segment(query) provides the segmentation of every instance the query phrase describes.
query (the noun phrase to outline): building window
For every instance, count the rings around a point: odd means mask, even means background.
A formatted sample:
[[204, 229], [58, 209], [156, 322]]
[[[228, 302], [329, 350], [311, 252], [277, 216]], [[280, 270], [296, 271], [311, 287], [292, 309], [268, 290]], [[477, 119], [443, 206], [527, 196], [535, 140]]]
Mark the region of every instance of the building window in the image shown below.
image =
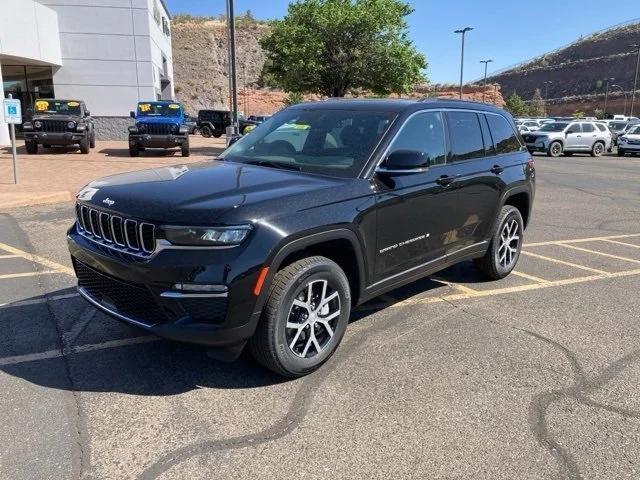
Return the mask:
[[162, 27], [163, 31], [166, 36], [170, 36], [171, 34], [168, 21], [164, 16], [162, 19]]

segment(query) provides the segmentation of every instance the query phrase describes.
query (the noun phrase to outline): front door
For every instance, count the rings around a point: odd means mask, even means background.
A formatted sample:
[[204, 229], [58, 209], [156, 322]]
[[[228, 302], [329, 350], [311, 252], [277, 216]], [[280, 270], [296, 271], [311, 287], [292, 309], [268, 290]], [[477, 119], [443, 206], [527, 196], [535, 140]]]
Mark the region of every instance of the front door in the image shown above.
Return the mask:
[[582, 129], [579, 123], [570, 124], [565, 133], [564, 150], [568, 150], [573, 151], [578, 150], [582, 150], [585, 148], [582, 136]]
[[455, 203], [455, 178], [454, 167], [446, 164], [447, 146], [443, 114], [438, 111], [426, 111], [415, 114], [407, 120], [390, 146], [388, 153], [403, 150], [419, 151], [425, 153], [428, 160], [427, 168], [417, 172], [393, 174], [377, 174], [375, 179], [377, 210], [377, 240], [375, 270], [375, 282], [379, 282], [416, 267], [432, 262], [436, 263], [444, 254], [442, 241], [451, 218], [457, 215]]

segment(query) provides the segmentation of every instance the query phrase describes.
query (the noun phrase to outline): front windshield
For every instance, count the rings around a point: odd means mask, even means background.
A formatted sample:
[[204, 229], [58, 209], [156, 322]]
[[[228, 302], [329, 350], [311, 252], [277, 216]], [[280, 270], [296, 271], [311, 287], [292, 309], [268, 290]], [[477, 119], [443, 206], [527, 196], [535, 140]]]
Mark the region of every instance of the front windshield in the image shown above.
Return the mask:
[[80, 102], [69, 100], [70, 101], [62, 100], [37, 100], [34, 105], [35, 114], [57, 114], [74, 115], [78, 116], [81, 115], [81, 107]]
[[180, 116], [181, 110], [180, 104], [176, 103], [158, 103], [149, 102], [145, 103], [138, 103], [138, 116], [142, 117], [165, 116], [172, 117], [176, 117]]
[[538, 131], [541, 132], [560, 132], [564, 130], [568, 125], [568, 123], [564, 122], [556, 122], [552, 123], [548, 123], [542, 126]]
[[628, 134], [635, 135], [640, 135], [640, 125], [636, 125], [638, 126], [631, 127], [628, 132]]
[[622, 130], [627, 126], [627, 123], [625, 122], [613, 122], [609, 124], [610, 128], [617, 131]]
[[396, 115], [391, 112], [361, 111], [333, 109], [296, 109], [285, 110], [261, 124], [224, 152], [221, 156], [225, 160], [242, 163], [256, 164], [278, 168], [288, 168], [313, 173], [344, 177], [355, 177], [360, 173], [373, 150], [389, 127]]

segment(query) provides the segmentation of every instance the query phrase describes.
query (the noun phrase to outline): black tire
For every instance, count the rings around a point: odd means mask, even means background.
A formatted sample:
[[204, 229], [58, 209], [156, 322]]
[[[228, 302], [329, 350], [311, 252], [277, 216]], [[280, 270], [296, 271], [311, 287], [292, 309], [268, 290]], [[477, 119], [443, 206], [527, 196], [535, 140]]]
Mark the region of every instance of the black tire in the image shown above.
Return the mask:
[[90, 150], [90, 141], [88, 136], [84, 136], [80, 142], [80, 150], [82, 154], [89, 154]]
[[200, 130], [201, 135], [206, 138], [210, 138], [214, 133], [212, 129], [208, 126], [204, 125]]
[[90, 148], [95, 148], [96, 144], [95, 130], [91, 133], [90, 142]]
[[547, 153], [548, 156], [556, 158], [561, 156], [563, 152], [563, 146], [561, 142], [557, 141], [553, 141], [549, 146]]
[[620, 149], [618, 149], [617, 154], [618, 157], [624, 157], [626, 153], [624, 150]]
[[138, 157], [139, 155], [139, 149], [137, 146], [133, 145], [129, 145], [129, 153], [130, 157]]
[[[491, 241], [485, 256], [475, 260], [476, 266], [488, 277], [493, 280], [498, 280], [503, 278], [510, 274], [517, 264], [523, 242], [523, 238], [524, 226], [522, 216], [517, 208], [506, 204], [501, 210]], [[517, 244], [513, 243], [517, 240], [509, 241], [509, 246], [516, 251], [511, 254], [511, 260], [507, 262], [505, 257], [505, 264], [501, 263], [504, 243], [500, 240], [508, 224], [512, 227], [510, 229], [511, 235], [518, 235]], [[514, 234], [513, 227], [514, 221], [517, 227]]]
[[593, 145], [590, 153], [592, 157], [600, 157], [604, 154], [606, 150], [606, 146], [603, 142], [597, 141]]
[[215, 133], [214, 131], [213, 136], [215, 138], [220, 138], [222, 135], [222, 133]]
[[564, 152], [564, 156], [570, 157], [573, 156], [573, 152]]
[[[350, 315], [351, 297], [348, 279], [341, 268], [330, 259], [314, 255], [295, 262], [276, 273], [270, 288], [267, 301], [263, 309], [262, 316], [255, 333], [249, 342], [249, 348], [253, 356], [260, 364], [282, 376], [294, 378], [306, 375], [317, 369], [330, 358], [340, 343], [346, 330]], [[312, 304], [319, 299], [314, 294], [322, 293], [323, 282], [327, 282], [326, 292], [333, 291], [329, 296], [338, 295], [327, 305], [327, 319], [331, 314], [330, 304], [340, 309], [333, 312], [335, 323], [329, 325], [332, 330], [332, 336], [324, 326], [319, 326], [322, 322], [307, 323], [305, 312], [312, 318], [321, 319], [320, 309], [313, 311], [293, 305], [294, 300], [301, 303], [306, 295], [306, 303]], [[292, 316], [301, 315], [297, 318], [305, 327], [297, 329], [287, 328], [288, 320], [293, 320]], [[311, 283], [311, 296], [307, 291]], [[314, 335], [322, 335], [323, 340]], [[319, 352], [315, 345], [320, 345]], [[315, 333], [311, 337], [312, 328]], [[340, 303], [335, 303], [338, 298]]]
[[37, 154], [38, 152], [38, 146], [37, 142], [28, 140], [25, 143], [26, 150], [28, 154]]
[[190, 155], [190, 145], [188, 140], [187, 139], [181, 146], [181, 151], [182, 157], [189, 157]]
[[52, 148], [51, 147], [51, 145], [47, 144], [43, 144], [43, 148], [48, 149]]

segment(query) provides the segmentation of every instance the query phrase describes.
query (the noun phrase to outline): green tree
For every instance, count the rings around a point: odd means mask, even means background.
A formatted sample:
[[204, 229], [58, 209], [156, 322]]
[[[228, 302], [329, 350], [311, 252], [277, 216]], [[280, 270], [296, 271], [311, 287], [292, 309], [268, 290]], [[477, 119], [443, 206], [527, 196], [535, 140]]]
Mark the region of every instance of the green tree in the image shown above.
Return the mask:
[[422, 71], [428, 66], [425, 57], [417, 51], [408, 37], [408, 29], [406, 18], [414, 8], [400, 0], [299, 0], [289, 5], [288, 12], [284, 19], [273, 22], [271, 33], [261, 39], [261, 45], [267, 57], [262, 76], [269, 85], [291, 92], [304, 93], [313, 93], [340, 98], [353, 89], [360, 89], [382, 95], [393, 93], [406, 93], [417, 83], [425, 81]]
[[529, 106], [529, 115], [535, 117], [541, 117], [545, 115], [545, 102], [542, 96], [540, 89], [536, 89], [533, 96]]
[[576, 110], [575, 112], [574, 110], [573, 116], [577, 119], [581, 119], [585, 117], [585, 113], [584, 112], [580, 110]]
[[600, 109], [595, 109], [594, 112], [594, 116], [599, 120], [601, 120], [605, 118], [605, 114], [604, 110]]
[[515, 92], [507, 98], [505, 102], [505, 108], [515, 117], [523, 117], [529, 115], [529, 105]]
[[285, 97], [283, 100], [283, 105], [288, 106], [304, 102], [304, 97], [301, 93], [295, 92], [289, 92]]

